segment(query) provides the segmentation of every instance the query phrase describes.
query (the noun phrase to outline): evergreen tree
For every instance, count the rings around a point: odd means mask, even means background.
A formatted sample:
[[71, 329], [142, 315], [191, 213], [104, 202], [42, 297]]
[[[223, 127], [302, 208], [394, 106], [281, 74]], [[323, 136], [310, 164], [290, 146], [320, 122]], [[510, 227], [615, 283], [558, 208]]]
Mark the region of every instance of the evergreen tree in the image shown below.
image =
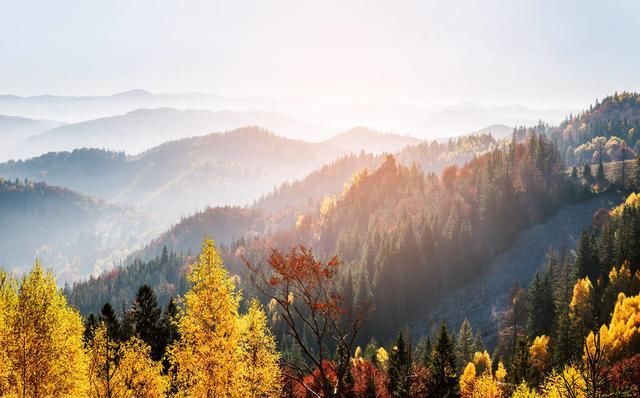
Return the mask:
[[178, 309], [175, 298], [171, 298], [165, 307], [163, 313], [162, 318], [160, 322], [162, 334], [162, 352], [166, 351], [166, 348], [178, 340], [179, 338], [177, 323]]
[[388, 368], [388, 388], [393, 397], [399, 397], [403, 398], [409, 396], [409, 373], [411, 362], [408, 350], [402, 333], [399, 333], [394, 347], [390, 350]]
[[512, 358], [511, 363], [511, 369], [508, 373], [511, 383], [515, 385], [527, 380], [530, 372], [529, 349], [525, 339], [519, 339], [517, 345], [515, 353]]
[[591, 183], [593, 179], [590, 163], [586, 163], [583, 168], [583, 177], [587, 183]]
[[160, 360], [163, 354], [163, 339], [160, 321], [161, 321], [161, 310], [158, 304], [156, 296], [152, 288], [149, 285], [145, 284], [139, 288], [132, 306], [131, 313], [135, 334], [151, 348], [152, 358], [155, 360]]
[[377, 353], [379, 346], [376, 340], [372, 337], [367, 345], [365, 349], [364, 356], [365, 358], [374, 364], [377, 364]]
[[432, 357], [432, 364], [434, 375], [434, 396], [446, 398], [457, 397], [459, 394], [456, 368], [457, 368], [454, 344], [448, 333], [445, 323], [443, 322], [435, 342], [434, 351]]
[[546, 335], [550, 335], [552, 325], [555, 315], [555, 305], [553, 295], [553, 290], [549, 271], [547, 271], [541, 280], [539, 273], [536, 275], [529, 290], [529, 315], [527, 328], [531, 337]]
[[474, 337], [472, 328], [469, 321], [466, 319], [464, 319], [460, 327], [459, 332], [457, 336], [456, 343], [456, 354], [458, 366], [458, 370], [462, 370], [471, 359], [475, 351], [474, 348]]
[[120, 323], [113, 308], [110, 303], [106, 302], [101, 309], [100, 322], [105, 323], [106, 327], [106, 333], [110, 339], [116, 341], [120, 339], [121, 334], [121, 330]]
[[84, 323], [85, 330], [84, 331], [84, 340], [85, 344], [89, 344], [89, 342], [93, 339], [95, 328], [99, 325], [99, 321], [97, 317], [92, 313], [91, 312], [87, 318]]
[[433, 347], [431, 337], [427, 336], [423, 336], [419, 341], [416, 347], [416, 351], [415, 356], [417, 362], [427, 367], [431, 367], [432, 361], [432, 357]]
[[607, 180], [605, 175], [603, 163], [602, 158], [602, 152], [600, 152], [600, 153], [597, 172], [596, 177], [596, 181], [600, 184], [605, 184]]
[[595, 244], [593, 235], [587, 231], [583, 231], [578, 242], [576, 252], [576, 260], [575, 264], [579, 278], [588, 277], [595, 282], [602, 272], [600, 265], [600, 261], [597, 250], [597, 246]]

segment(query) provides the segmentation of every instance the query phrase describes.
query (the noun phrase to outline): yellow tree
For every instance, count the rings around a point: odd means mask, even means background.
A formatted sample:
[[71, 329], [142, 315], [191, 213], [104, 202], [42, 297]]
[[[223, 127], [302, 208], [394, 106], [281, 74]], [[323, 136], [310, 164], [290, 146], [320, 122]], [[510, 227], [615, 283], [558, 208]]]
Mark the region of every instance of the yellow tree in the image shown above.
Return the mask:
[[[87, 387], [86, 379], [87, 371], [87, 359], [84, 351], [82, 319], [78, 313], [68, 305], [65, 298], [56, 285], [53, 275], [45, 271], [37, 261], [31, 272], [22, 278], [15, 300], [9, 304], [9, 310], [3, 310], [9, 316], [4, 320], [8, 341], [1, 349], [9, 367], [11, 384], [7, 396], [24, 397], [86, 397]], [[6, 296], [13, 296], [4, 289]]]
[[473, 362], [475, 366], [475, 369], [478, 375], [478, 376], [486, 374], [491, 375], [492, 373], [492, 362], [490, 356], [486, 350], [483, 352], [475, 352], [473, 358]]
[[523, 381], [516, 388], [511, 396], [511, 398], [538, 398], [538, 396], [535, 391], [535, 390], [530, 389], [527, 384]]
[[162, 374], [163, 370], [162, 363], [151, 358], [151, 347], [139, 338], [135, 337], [123, 344], [120, 359], [118, 365], [119, 378], [123, 384], [125, 393], [124, 398], [165, 398], [169, 385], [167, 378]]
[[471, 396], [473, 398], [503, 398], [502, 390], [495, 379], [487, 373], [481, 376], [475, 380], [473, 392]]
[[546, 398], [586, 398], [586, 384], [584, 378], [579, 370], [574, 366], [566, 366], [561, 373], [555, 371], [550, 375], [542, 386], [543, 396]]
[[543, 335], [541, 336], [537, 336], [532, 343], [529, 350], [532, 365], [540, 375], [543, 375], [549, 367], [551, 359], [551, 354], [549, 348], [550, 337]]
[[588, 277], [583, 278], [585, 279], [579, 279], [574, 286], [572, 298], [569, 307], [569, 316], [577, 334], [576, 338], [582, 341], [591, 327], [592, 321], [593, 307], [592, 300], [594, 288]]
[[5, 273], [0, 270], [0, 397], [8, 396], [13, 389], [14, 377], [9, 349], [14, 343], [11, 339], [10, 321], [13, 316], [13, 311], [15, 311], [17, 298], [17, 289], [15, 280]]
[[93, 339], [90, 341], [88, 350], [89, 360], [89, 375], [90, 397], [95, 398], [111, 398], [122, 397], [124, 394], [124, 388], [117, 372], [117, 362], [121, 355], [121, 349], [119, 344], [110, 337], [105, 323], [101, 322], [95, 329], [93, 333]]
[[280, 357], [276, 347], [275, 339], [268, 328], [266, 316], [259, 302], [254, 299], [250, 304], [247, 314], [242, 317], [241, 330], [241, 349], [246, 370], [244, 374], [244, 389], [246, 393], [246, 397], [255, 398], [278, 397], [281, 389], [281, 373], [279, 365]]
[[[640, 295], [627, 298], [624, 293], [620, 293], [614, 309], [610, 325], [602, 325], [599, 334], [599, 342], [604, 355], [611, 361], [619, 359], [636, 350], [640, 347]], [[592, 331], [587, 338], [585, 350], [591, 354], [596, 352], [596, 337]]]
[[471, 398], [474, 390], [474, 386], [476, 378], [476, 372], [475, 365], [470, 361], [466, 366], [460, 378], [460, 393], [462, 398]]
[[244, 357], [240, 345], [241, 333], [238, 314], [239, 296], [236, 292], [234, 283], [223, 266], [222, 260], [212, 240], [208, 239], [203, 242], [201, 253], [187, 278], [193, 285], [191, 290], [185, 294], [183, 308], [178, 318], [178, 329], [181, 339], [169, 349], [169, 358], [176, 376], [175, 381], [181, 396], [210, 398], [244, 397], [246, 393], [242, 389], [246, 366], [243, 362]]
[[96, 329], [88, 350], [90, 357], [89, 375], [90, 389], [90, 397], [95, 398], [160, 398], [165, 397], [168, 390], [168, 382], [162, 374], [163, 368], [161, 363], [152, 360], [150, 347], [146, 343], [135, 337], [124, 343], [120, 343], [110, 339], [105, 322], [101, 323]]

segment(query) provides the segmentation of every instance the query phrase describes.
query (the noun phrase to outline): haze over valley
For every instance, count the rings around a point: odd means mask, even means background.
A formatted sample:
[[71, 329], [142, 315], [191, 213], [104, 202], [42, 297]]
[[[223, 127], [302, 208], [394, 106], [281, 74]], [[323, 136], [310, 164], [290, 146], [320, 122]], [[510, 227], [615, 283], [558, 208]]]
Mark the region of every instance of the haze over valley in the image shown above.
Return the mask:
[[522, 1], [283, 1], [150, 0], [94, 2], [25, 0], [4, 4], [0, 16], [0, 240], [0, 398], [640, 398], [640, 55], [639, 2]]

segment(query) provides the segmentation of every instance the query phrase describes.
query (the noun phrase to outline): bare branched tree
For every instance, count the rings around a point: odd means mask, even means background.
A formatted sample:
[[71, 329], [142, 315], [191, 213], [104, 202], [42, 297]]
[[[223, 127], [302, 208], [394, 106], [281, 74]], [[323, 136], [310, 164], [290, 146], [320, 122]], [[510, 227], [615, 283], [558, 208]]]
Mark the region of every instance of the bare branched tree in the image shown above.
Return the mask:
[[349, 310], [351, 297], [343, 297], [340, 293], [336, 279], [341, 263], [336, 256], [325, 263], [315, 260], [311, 250], [303, 246], [296, 246], [287, 255], [274, 249], [268, 259], [269, 268], [256, 266], [244, 260], [250, 271], [251, 280], [255, 286], [270, 302], [287, 328], [287, 333], [302, 351], [303, 361], [291, 361], [284, 359], [285, 375], [301, 385], [314, 397], [342, 397], [345, 391], [345, 380], [348, 373], [355, 340], [358, 332], [371, 311], [370, 304], [359, 305], [353, 312]]

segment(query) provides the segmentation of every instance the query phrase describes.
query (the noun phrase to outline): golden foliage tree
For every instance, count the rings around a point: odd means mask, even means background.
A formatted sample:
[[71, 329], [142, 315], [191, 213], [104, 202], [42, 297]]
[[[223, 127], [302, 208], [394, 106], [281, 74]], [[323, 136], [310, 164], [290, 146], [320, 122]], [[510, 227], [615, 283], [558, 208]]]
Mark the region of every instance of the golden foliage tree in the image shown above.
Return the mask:
[[475, 365], [475, 369], [478, 376], [486, 374], [491, 375], [492, 373], [492, 362], [490, 356], [486, 350], [483, 352], [475, 352], [473, 356], [473, 364]]
[[120, 343], [110, 338], [105, 323], [101, 323], [95, 330], [93, 338], [89, 345], [88, 351], [90, 356], [89, 376], [90, 388], [90, 397], [95, 398], [160, 398], [165, 397], [168, 390], [168, 381], [162, 373], [162, 363], [152, 360], [150, 347], [141, 340], [135, 337], [124, 343]]
[[502, 390], [495, 379], [488, 374], [484, 374], [475, 380], [473, 392], [471, 396], [473, 398], [502, 398], [503, 396]]
[[592, 284], [588, 277], [583, 278], [585, 279], [579, 279], [574, 286], [572, 298], [569, 307], [569, 316], [576, 334], [575, 338], [582, 342], [591, 327], [593, 316], [593, 295], [594, 289]]
[[[607, 358], [612, 361], [623, 357], [630, 352], [640, 348], [640, 295], [627, 298], [624, 293], [620, 293], [616, 303], [610, 325], [602, 325], [599, 332], [599, 339], [602, 350]], [[596, 337], [592, 331], [587, 338], [585, 350], [594, 352], [596, 347]]]
[[551, 359], [551, 355], [549, 347], [550, 339], [548, 336], [543, 335], [535, 337], [535, 338], [530, 347], [529, 351], [531, 363], [536, 370], [539, 374], [544, 374], [548, 368], [550, 364]]
[[511, 398], [538, 398], [538, 396], [534, 390], [528, 387], [528, 386], [523, 380], [516, 388], [511, 396]]
[[277, 350], [275, 340], [267, 326], [267, 318], [259, 302], [254, 299], [250, 304], [247, 314], [242, 317], [241, 340], [241, 347], [243, 355], [243, 362], [246, 367], [244, 378], [246, 397], [255, 398], [278, 397], [281, 389], [281, 373], [279, 365], [280, 356]]
[[188, 277], [193, 286], [191, 290], [185, 294], [183, 308], [178, 320], [178, 329], [181, 339], [169, 349], [169, 358], [176, 376], [176, 383], [181, 397], [214, 397], [218, 398], [245, 397], [246, 395], [242, 388], [246, 370], [243, 353], [241, 349], [241, 331], [238, 312], [239, 296], [235, 290], [235, 285], [223, 265], [221, 257], [212, 240], [208, 239], [203, 242], [201, 252]]
[[3, 363], [0, 368], [2, 396], [25, 398], [30, 397], [85, 397], [87, 390], [87, 360], [84, 350], [82, 320], [78, 312], [70, 307], [62, 293], [57, 287], [53, 275], [36, 262], [29, 274], [24, 276], [18, 284], [5, 275], [0, 276], [0, 336], [3, 340], [0, 346], [0, 357]]
[[121, 355], [120, 345], [109, 336], [106, 324], [102, 321], [92, 333], [93, 337], [89, 344], [88, 350], [89, 360], [89, 376], [90, 396], [97, 398], [105, 397], [108, 398], [121, 396], [123, 387], [118, 379], [117, 366], [117, 361]]
[[474, 390], [474, 386], [476, 378], [476, 371], [475, 366], [471, 361], [466, 366], [460, 378], [460, 393], [462, 398], [468, 398], [472, 396]]
[[123, 344], [122, 348], [121, 357], [118, 364], [118, 372], [125, 388], [125, 395], [122, 397], [139, 398], [160, 398], [165, 397], [168, 390], [169, 384], [166, 377], [162, 374], [163, 370], [162, 363], [151, 358], [151, 347], [137, 337], [135, 337]]
[[542, 387], [543, 394], [545, 398], [586, 398], [586, 383], [579, 369], [574, 366], [567, 366], [560, 372], [554, 371], [546, 380]]
[[13, 389], [14, 377], [12, 370], [10, 353], [8, 348], [13, 344], [11, 333], [10, 322], [16, 307], [17, 297], [17, 292], [16, 281], [8, 275], [0, 270], [0, 396], [8, 396]]

